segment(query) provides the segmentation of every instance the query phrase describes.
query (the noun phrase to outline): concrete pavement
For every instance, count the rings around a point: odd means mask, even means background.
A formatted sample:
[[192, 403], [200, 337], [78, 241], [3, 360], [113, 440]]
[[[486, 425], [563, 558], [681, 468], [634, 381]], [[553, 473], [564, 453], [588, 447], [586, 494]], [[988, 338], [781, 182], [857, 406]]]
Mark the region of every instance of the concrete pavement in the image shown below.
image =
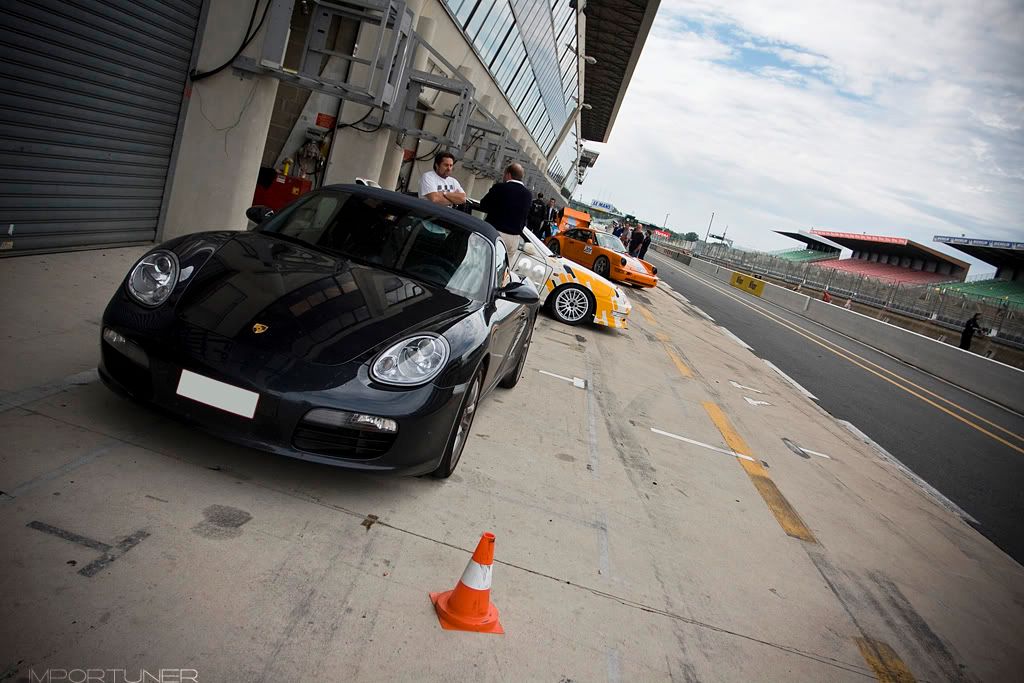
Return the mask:
[[[0, 681], [54, 668], [197, 669], [201, 680], [448, 680], [462, 676], [482, 680], [896, 680], [905, 673], [919, 680], [1007, 680], [1024, 664], [1024, 570], [954, 514], [943, 508], [873, 450], [684, 301], [661, 289], [629, 292], [635, 305], [628, 332], [564, 326], [542, 317], [521, 384], [485, 399], [459, 469], [450, 480], [373, 478], [229, 446], [119, 398], [94, 382], [33, 399], [29, 386], [13, 384], [6, 397], [29, 399], [0, 413], [8, 439], [0, 464], [0, 540], [11, 558], [0, 578], [6, 600], [0, 620]], [[426, 592], [451, 589], [483, 530], [497, 534], [493, 596], [507, 634], [496, 636], [441, 631]], [[80, 330], [53, 344], [67, 356], [54, 369], [78, 373], [94, 350]], [[69, 304], [51, 303], [70, 320], [97, 319], [111, 288], [101, 287]], [[41, 346], [34, 359], [19, 354], [17, 364], [48, 367], [50, 354]], [[61, 375], [40, 372], [32, 381], [56, 385]]]

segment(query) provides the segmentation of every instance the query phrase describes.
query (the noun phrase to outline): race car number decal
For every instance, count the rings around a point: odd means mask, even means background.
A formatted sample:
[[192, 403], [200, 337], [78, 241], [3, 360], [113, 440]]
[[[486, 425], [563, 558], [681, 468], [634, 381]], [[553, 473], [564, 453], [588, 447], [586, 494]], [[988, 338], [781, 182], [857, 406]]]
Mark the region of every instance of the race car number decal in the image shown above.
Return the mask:
[[594, 247], [590, 246], [585, 246], [584, 249], [584, 253], [587, 254], [591, 254]]

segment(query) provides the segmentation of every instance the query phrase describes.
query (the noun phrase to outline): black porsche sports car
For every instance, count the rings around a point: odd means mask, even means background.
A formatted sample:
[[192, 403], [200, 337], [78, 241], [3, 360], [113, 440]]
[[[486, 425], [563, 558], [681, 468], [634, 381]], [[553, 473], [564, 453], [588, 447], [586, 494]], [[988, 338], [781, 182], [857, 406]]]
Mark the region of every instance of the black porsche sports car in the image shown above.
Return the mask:
[[257, 224], [254, 230], [197, 233], [174, 239], [154, 248], [135, 264], [105, 310], [102, 327], [100, 376], [110, 388], [167, 411], [231, 441], [284, 455], [362, 470], [449, 477], [459, 461], [479, 400], [495, 386], [514, 387], [525, 363], [538, 306], [537, 289], [510, 273], [505, 248], [493, 227], [476, 218], [387, 190], [340, 184], [310, 193], [275, 215], [260, 206], [246, 212]]

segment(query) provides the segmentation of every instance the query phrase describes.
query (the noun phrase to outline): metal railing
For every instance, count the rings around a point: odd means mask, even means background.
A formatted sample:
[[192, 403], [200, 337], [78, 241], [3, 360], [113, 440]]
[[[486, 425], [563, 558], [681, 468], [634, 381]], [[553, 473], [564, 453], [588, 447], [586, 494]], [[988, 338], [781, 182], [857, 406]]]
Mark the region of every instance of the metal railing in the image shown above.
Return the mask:
[[1024, 348], [1024, 305], [995, 298], [966, 296], [958, 292], [944, 290], [937, 286], [882, 281], [872, 277], [814, 265], [810, 263], [790, 261], [765, 253], [731, 248], [724, 244], [688, 243], [683, 247], [679, 241], [664, 240], [659, 243], [691, 251], [696, 256], [758, 275], [768, 276], [797, 286], [829, 291], [835, 297], [844, 297], [860, 303], [896, 312], [909, 317], [931, 322], [951, 330], [961, 331], [965, 321], [975, 313], [980, 313], [983, 326], [991, 329], [991, 337], [1017, 348]]

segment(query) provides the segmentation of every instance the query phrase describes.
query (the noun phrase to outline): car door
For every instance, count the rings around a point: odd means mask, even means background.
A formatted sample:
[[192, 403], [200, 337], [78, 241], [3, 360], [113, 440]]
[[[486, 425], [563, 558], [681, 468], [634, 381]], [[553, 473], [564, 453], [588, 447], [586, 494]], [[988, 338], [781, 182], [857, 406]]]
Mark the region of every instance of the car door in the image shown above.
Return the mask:
[[562, 251], [565, 257], [573, 261], [579, 262], [583, 255], [583, 241], [581, 238], [581, 230], [573, 228], [566, 232], [562, 241], [564, 246]]
[[[517, 341], [525, 331], [528, 320], [528, 310], [526, 306], [499, 298], [495, 294], [492, 298], [491, 333], [491, 359], [487, 386], [490, 386], [503, 377], [517, 360], [516, 353]], [[495, 245], [494, 292], [512, 281], [514, 277], [509, 266], [507, 251], [503, 241], [497, 239]]]
[[598, 254], [597, 248], [596, 239], [592, 230], [583, 229], [579, 229], [578, 232], [580, 236], [580, 255], [577, 261], [591, 269]]

